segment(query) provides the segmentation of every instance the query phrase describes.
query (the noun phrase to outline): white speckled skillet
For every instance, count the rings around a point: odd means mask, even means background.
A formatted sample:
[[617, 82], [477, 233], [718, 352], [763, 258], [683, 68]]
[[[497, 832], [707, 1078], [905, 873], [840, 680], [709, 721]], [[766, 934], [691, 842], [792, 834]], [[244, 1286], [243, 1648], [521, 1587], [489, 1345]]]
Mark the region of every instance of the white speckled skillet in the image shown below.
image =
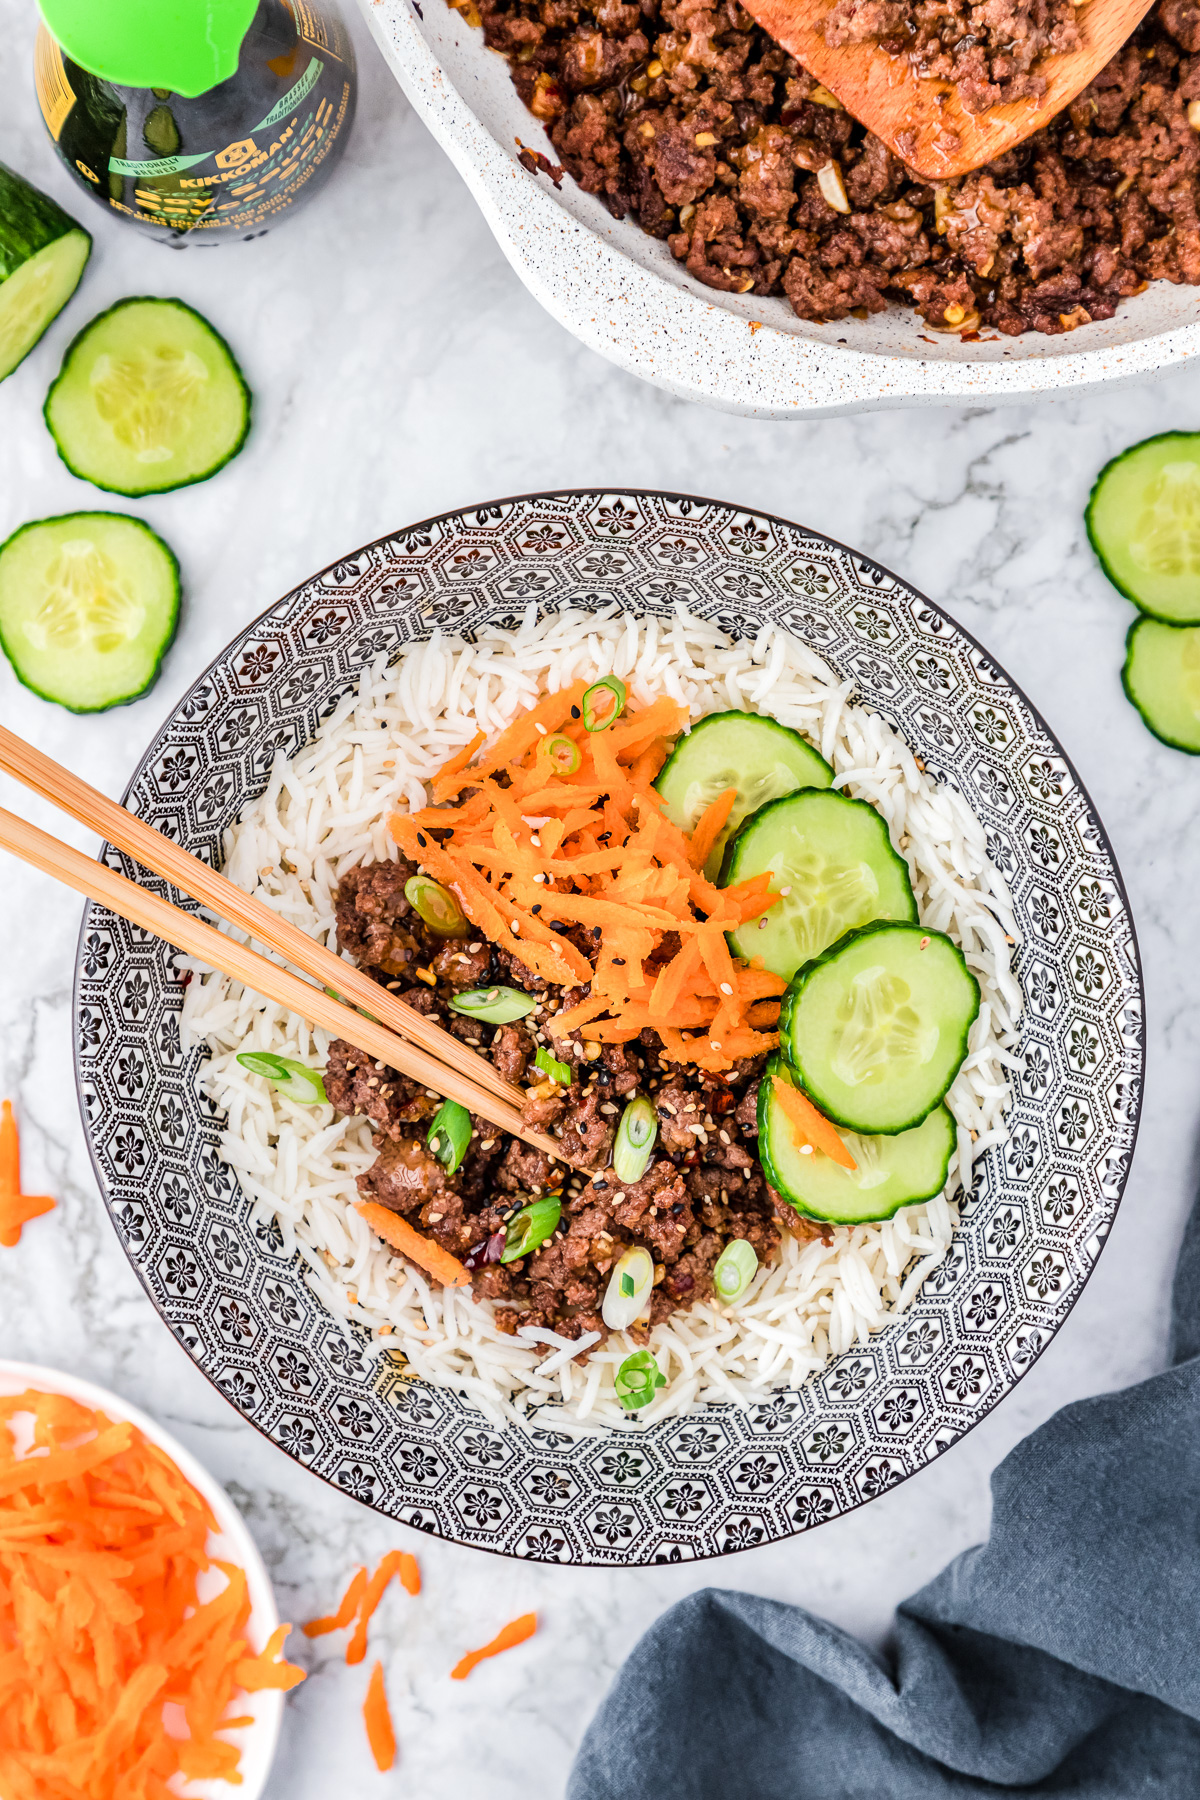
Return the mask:
[[723, 295], [696, 283], [663, 245], [628, 220], [618, 222], [566, 177], [559, 190], [518, 163], [518, 142], [551, 154], [551, 144], [512, 86], [507, 66], [444, 0], [359, 0], [402, 90], [465, 179], [499, 244], [526, 286], [556, 319], [591, 349], [679, 397], [754, 417], [805, 418], [904, 405], [1013, 402], [1052, 392], [1145, 379], [1180, 365], [1200, 350], [1200, 291], [1160, 282], [1120, 307], [1117, 316], [1054, 339], [1035, 334], [964, 345], [952, 334], [937, 335], [906, 309], [893, 307], [875, 319], [816, 325], [797, 319], [785, 300]]

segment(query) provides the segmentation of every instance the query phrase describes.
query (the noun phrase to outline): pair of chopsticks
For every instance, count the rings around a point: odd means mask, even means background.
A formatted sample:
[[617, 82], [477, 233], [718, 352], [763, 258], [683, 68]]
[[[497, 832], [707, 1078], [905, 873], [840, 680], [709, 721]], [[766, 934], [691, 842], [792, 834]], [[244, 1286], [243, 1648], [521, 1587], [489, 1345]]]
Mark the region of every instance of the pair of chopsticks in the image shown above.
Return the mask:
[[[163, 940], [357, 1048], [562, 1162], [571, 1162], [559, 1141], [522, 1124], [522, 1092], [501, 1077], [492, 1063], [164, 835], [0, 725], [0, 768], [199, 902], [312, 977], [307, 981], [9, 812], [0, 808], [0, 847]], [[355, 1004], [348, 1007], [324, 991], [330, 987]]]

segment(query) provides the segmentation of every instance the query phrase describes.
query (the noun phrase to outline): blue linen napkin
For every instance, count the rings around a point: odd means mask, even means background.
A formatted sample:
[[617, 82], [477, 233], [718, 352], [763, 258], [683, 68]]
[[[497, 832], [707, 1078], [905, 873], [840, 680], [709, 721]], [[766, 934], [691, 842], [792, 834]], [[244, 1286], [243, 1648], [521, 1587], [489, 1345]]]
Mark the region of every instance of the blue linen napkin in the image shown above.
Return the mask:
[[589, 1729], [568, 1784], [568, 1800], [950, 1800], [990, 1795], [1072, 1796], [1072, 1800], [1200, 1800], [1200, 1201], [1187, 1228], [1174, 1283], [1170, 1368], [1134, 1388], [1068, 1405], [1015, 1449], [994, 1473], [991, 1541], [965, 1553], [899, 1609], [887, 1657], [874, 1656], [848, 1635], [797, 1607], [713, 1588], [673, 1606], [638, 1643]]

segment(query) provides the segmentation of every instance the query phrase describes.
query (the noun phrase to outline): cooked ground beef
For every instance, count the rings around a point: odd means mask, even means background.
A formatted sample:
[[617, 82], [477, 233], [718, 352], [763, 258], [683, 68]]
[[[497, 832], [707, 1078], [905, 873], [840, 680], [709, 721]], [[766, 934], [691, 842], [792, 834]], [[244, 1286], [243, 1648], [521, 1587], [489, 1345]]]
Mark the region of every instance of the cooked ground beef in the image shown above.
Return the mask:
[[1040, 97], [1046, 90], [1046, 79], [1033, 66], [1041, 56], [1078, 50], [1082, 41], [1076, 21], [1073, 0], [837, 0], [823, 23], [823, 35], [831, 47], [874, 40], [893, 55], [904, 57], [919, 75], [956, 84], [964, 108], [972, 114], [1027, 96]]
[[336, 926], [339, 945], [363, 968], [393, 977], [411, 973], [414, 965], [425, 962], [432, 949], [436, 950], [423, 923], [404, 895], [405, 883], [418, 871], [402, 858], [397, 861], [357, 866], [347, 871], [340, 882], [336, 903]]
[[[745, 1237], [765, 1261], [777, 1250], [784, 1228], [801, 1237], [819, 1235], [767, 1186], [753, 1150], [753, 1110], [762, 1061], [741, 1063], [725, 1077], [669, 1062], [655, 1033], [643, 1032], [637, 1044], [586, 1047], [577, 1036], [555, 1037], [553, 1016], [582, 997], [583, 990], [548, 988], [505, 952], [503, 980], [537, 995], [538, 1006], [524, 1022], [496, 1027], [449, 1011], [446, 1001], [464, 984], [455, 957], [444, 949], [420, 966], [433, 967], [438, 985], [403, 988], [387, 974], [409, 948], [423, 960], [431, 955], [419, 918], [404, 909], [402, 863], [352, 868], [343, 879], [337, 905], [339, 943], [406, 1000], [488, 1055], [510, 1082], [530, 1081], [525, 1118], [562, 1138], [573, 1159], [596, 1171], [590, 1179], [472, 1115], [471, 1143], [460, 1169], [450, 1177], [424, 1141], [438, 1098], [339, 1039], [330, 1046], [325, 1078], [328, 1097], [339, 1110], [368, 1117], [374, 1126], [378, 1160], [357, 1181], [363, 1197], [399, 1212], [467, 1265], [475, 1293], [504, 1303], [496, 1317], [503, 1329], [545, 1325], [572, 1337], [604, 1328], [600, 1309], [613, 1263], [632, 1244], [647, 1248], [657, 1268], [650, 1323], [658, 1323], [676, 1307], [711, 1297], [713, 1266], [728, 1240]], [[607, 1162], [624, 1099], [639, 1089], [654, 1099], [661, 1124], [655, 1159], [641, 1180], [622, 1189]], [[523, 1260], [500, 1265], [506, 1223], [529, 1198], [562, 1188], [564, 1213], [556, 1236]], [[533, 1062], [539, 1040], [572, 1067], [572, 1084], [551, 1089]], [[466, 945], [463, 951], [477, 971], [490, 947]]]
[[[1200, 284], [1200, 155], [1188, 108], [1200, 93], [1200, 6], [1196, 0], [1163, 0], [1089, 88], [1048, 126], [995, 164], [934, 191], [842, 110], [813, 100], [819, 85], [732, 0], [590, 0], [468, 0], [479, 11], [488, 45], [507, 55], [518, 92], [547, 128], [560, 159], [581, 187], [662, 240], [700, 282], [724, 292], [785, 295], [799, 317], [823, 322], [882, 311], [890, 299], [914, 307], [928, 325], [972, 337], [981, 329], [1058, 334], [1112, 313], [1151, 279]], [[816, 176], [835, 196], [841, 179], [845, 211], [829, 203]], [[945, 17], [945, 0], [916, 0]]]

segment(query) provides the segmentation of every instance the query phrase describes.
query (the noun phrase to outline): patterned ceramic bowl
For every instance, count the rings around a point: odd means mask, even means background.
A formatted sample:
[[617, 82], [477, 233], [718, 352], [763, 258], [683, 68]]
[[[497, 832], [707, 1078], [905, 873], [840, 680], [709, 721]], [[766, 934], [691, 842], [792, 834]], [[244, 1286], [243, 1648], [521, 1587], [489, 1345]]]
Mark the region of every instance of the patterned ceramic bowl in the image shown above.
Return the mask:
[[[156, 1308], [202, 1370], [258, 1429], [307, 1467], [384, 1514], [468, 1545], [559, 1562], [629, 1564], [713, 1555], [787, 1536], [856, 1507], [934, 1459], [998, 1402], [1043, 1350], [1081, 1292], [1113, 1220], [1133, 1148], [1142, 1072], [1142, 986], [1134, 932], [1118, 870], [1087, 795], [1046, 725], [973, 639], [897, 578], [834, 542], [772, 517], [669, 494], [575, 492], [529, 496], [431, 520], [366, 547], [315, 576], [250, 625], [201, 677], [147, 750], [126, 795], [129, 806], [200, 856], [218, 860], [222, 830], [264, 785], [276, 746], [297, 751], [371, 658], [442, 627], [463, 632], [538, 605], [623, 603], [667, 613], [677, 599], [734, 633], [770, 619], [808, 640], [898, 727], [939, 779], [954, 783], [987, 826], [993, 858], [1009, 877], [1024, 940], [1015, 966], [1028, 1001], [1009, 1144], [984, 1156], [951, 1253], [904, 1319], [802, 1386], [744, 1410], [726, 1406], [613, 1441], [491, 1426], [453, 1394], [404, 1380], [388, 1363], [367, 1365], [305, 1284], [301, 1262], [283, 1256], [278, 1228], [250, 1222], [250, 1204], [217, 1154], [218, 1123], [197, 1087], [198, 1056], [180, 1051], [181, 988], [171, 949], [95, 905], [85, 913], [76, 978], [77, 1075], [85, 1128], [101, 1189], [125, 1248]], [[106, 860], [162, 892], [163, 885], [108, 848]]]
[[682, 397], [757, 417], [801, 418], [907, 405], [1021, 401], [1031, 395], [1146, 379], [1193, 357], [1200, 346], [1198, 291], [1161, 282], [1120, 306], [1116, 316], [1053, 339], [1035, 333], [964, 344], [952, 334], [931, 334], [910, 309], [894, 306], [870, 319], [816, 324], [798, 319], [784, 298], [729, 295], [704, 287], [687, 274], [664, 243], [650, 237], [631, 220], [614, 221], [598, 197], [586, 194], [567, 176], [558, 186], [518, 163], [522, 145], [558, 161], [542, 127], [516, 94], [505, 59], [485, 47], [482, 37], [447, 0], [359, 0], [366, 17], [407, 99], [461, 173], [504, 253], [534, 297], [576, 337], [620, 366]]

